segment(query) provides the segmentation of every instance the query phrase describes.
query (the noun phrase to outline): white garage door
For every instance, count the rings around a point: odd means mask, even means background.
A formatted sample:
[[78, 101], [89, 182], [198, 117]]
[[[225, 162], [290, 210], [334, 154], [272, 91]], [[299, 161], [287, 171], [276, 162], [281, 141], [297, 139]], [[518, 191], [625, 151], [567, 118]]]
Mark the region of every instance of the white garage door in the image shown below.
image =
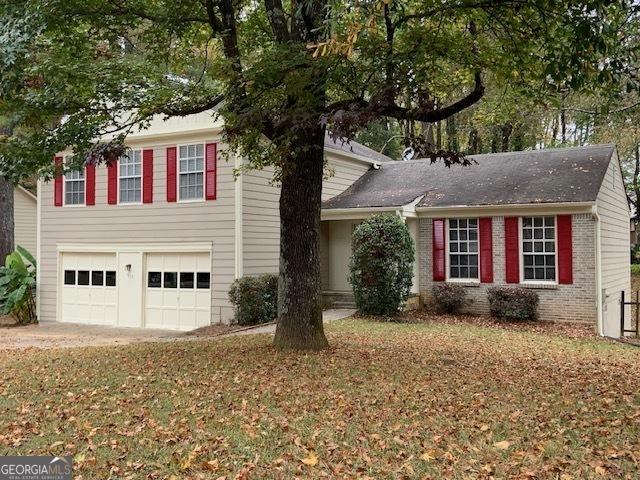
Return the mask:
[[146, 255], [145, 327], [153, 328], [189, 330], [210, 324], [211, 294], [211, 259], [209, 253], [150, 253]]
[[116, 254], [86, 253], [64, 253], [61, 256], [62, 270], [61, 320], [66, 322], [105, 325], [116, 325], [117, 319], [117, 291]]

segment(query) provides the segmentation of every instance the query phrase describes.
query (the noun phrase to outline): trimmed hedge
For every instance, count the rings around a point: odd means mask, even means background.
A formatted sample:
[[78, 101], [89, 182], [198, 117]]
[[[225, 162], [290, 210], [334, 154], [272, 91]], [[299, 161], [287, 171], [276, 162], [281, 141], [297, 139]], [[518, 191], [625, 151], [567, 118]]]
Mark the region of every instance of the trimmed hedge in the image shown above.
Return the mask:
[[246, 276], [234, 281], [229, 291], [229, 297], [230, 301], [235, 307], [235, 319], [236, 323], [243, 326], [254, 325], [271, 322], [276, 319], [277, 315], [278, 287], [278, 274], [264, 274], [256, 277]]
[[493, 287], [488, 290], [488, 297], [491, 315], [498, 318], [513, 321], [520, 321], [533, 320], [537, 319], [537, 309], [539, 302], [539, 297], [533, 290], [517, 287]]
[[388, 315], [396, 313], [400, 310], [409, 296], [413, 277], [413, 265], [415, 253], [413, 242], [407, 227], [397, 215], [381, 214], [367, 219], [356, 228], [353, 234], [349, 281], [353, 289], [356, 304], [360, 313], [370, 315]]
[[439, 311], [443, 313], [455, 313], [459, 312], [466, 302], [466, 292], [463, 286], [452, 284], [438, 284], [433, 287], [432, 292], [434, 301]]

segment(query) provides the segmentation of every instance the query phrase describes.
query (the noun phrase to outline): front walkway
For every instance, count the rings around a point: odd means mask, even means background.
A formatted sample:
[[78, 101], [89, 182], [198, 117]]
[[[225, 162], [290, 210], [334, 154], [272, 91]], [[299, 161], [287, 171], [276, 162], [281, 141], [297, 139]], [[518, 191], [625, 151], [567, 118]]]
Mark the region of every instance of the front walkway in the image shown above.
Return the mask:
[[[195, 335], [190, 332], [182, 332], [163, 330], [86, 325], [56, 322], [41, 322], [43, 323], [21, 327], [10, 327], [0, 328], [0, 350], [9, 350], [31, 348], [63, 348], [89, 346], [122, 345], [145, 342], [190, 341], [211, 338], [219, 338], [238, 335], [259, 334], [270, 334], [275, 332], [275, 324], [271, 324], [258, 326], [220, 335]], [[323, 318], [325, 322], [348, 317], [354, 314], [356, 310], [348, 309], [335, 309], [323, 312]]]

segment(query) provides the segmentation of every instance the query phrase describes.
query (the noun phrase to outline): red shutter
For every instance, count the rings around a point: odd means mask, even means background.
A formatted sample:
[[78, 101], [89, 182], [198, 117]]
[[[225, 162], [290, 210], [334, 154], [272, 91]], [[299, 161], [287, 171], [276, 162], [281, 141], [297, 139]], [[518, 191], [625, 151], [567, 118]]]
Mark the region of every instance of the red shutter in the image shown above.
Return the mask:
[[166, 195], [167, 199], [167, 202], [176, 202], [177, 176], [177, 151], [176, 147], [169, 147], [166, 149], [167, 183], [167, 191]]
[[505, 269], [506, 283], [519, 283], [520, 278], [519, 263], [519, 223], [517, 217], [505, 217], [504, 221], [505, 227], [505, 256], [506, 260]]
[[95, 179], [95, 173], [96, 169], [94, 164], [86, 165], [85, 172], [85, 204], [89, 206], [95, 205], [95, 186], [96, 188]]
[[444, 219], [433, 219], [433, 246], [432, 250], [433, 272], [433, 281], [445, 281], [445, 223]]
[[54, 206], [59, 207], [63, 205], [63, 176], [62, 172], [63, 164], [63, 157], [54, 157], [55, 176], [54, 181]]
[[206, 200], [215, 200], [217, 192], [217, 143], [208, 143], [206, 146], [206, 175], [205, 179], [206, 185]]
[[143, 151], [143, 203], [153, 203], [153, 149], [147, 149]]
[[481, 218], [479, 221], [480, 256], [480, 278], [482, 283], [493, 283], [493, 261], [492, 238], [492, 218], [488, 218]]
[[573, 256], [572, 251], [572, 219], [571, 215], [557, 215], [557, 222], [558, 256], [558, 280], [560, 284], [573, 284], [572, 265]]
[[118, 196], [118, 165], [117, 160], [113, 160], [108, 164], [107, 171], [108, 179], [107, 196], [108, 204], [112, 205], [117, 204]]

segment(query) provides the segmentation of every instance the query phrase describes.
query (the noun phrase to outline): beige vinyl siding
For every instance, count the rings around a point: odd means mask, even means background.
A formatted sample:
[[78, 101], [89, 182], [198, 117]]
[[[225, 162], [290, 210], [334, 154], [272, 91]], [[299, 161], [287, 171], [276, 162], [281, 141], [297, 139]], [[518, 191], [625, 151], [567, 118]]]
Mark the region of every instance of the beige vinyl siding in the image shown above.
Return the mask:
[[153, 203], [141, 205], [107, 205], [107, 168], [100, 165], [96, 170], [96, 206], [55, 207], [53, 182], [46, 183], [41, 186], [41, 268], [40, 293], [41, 319], [46, 320], [56, 320], [57, 259], [57, 245], [83, 243], [127, 243], [212, 242], [212, 323], [229, 321], [234, 314], [227, 297], [229, 286], [234, 279], [235, 229], [233, 161], [225, 161], [223, 156], [218, 155], [217, 190], [217, 200], [186, 203], [167, 203], [166, 198], [166, 147], [180, 144], [217, 141], [218, 137], [212, 133], [199, 133], [171, 140], [158, 140], [132, 144], [137, 148], [154, 148], [154, 182]]
[[605, 334], [612, 334], [612, 329], [616, 328], [619, 323], [619, 307], [620, 291], [625, 290], [628, 294], [630, 290], [630, 248], [628, 236], [629, 222], [629, 211], [622, 177], [617, 157], [613, 156], [602, 183], [596, 203], [601, 223], [600, 230], [601, 252], [601, 271], [603, 298], [603, 315]]
[[37, 247], [37, 203], [36, 198], [25, 191], [21, 188], [14, 189], [14, 242], [16, 246], [20, 245], [26, 249], [35, 256]]
[[[273, 173], [273, 169], [269, 168], [261, 171], [250, 171], [243, 174], [243, 275], [256, 275], [262, 273], [275, 272], [279, 271], [279, 242], [280, 238], [279, 219], [279, 187], [270, 183]], [[344, 191], [369, 169], [372, 165], [330, 153], [327, 156], [327, 165], [323, 187], [322, 200], [326, 200]]]

